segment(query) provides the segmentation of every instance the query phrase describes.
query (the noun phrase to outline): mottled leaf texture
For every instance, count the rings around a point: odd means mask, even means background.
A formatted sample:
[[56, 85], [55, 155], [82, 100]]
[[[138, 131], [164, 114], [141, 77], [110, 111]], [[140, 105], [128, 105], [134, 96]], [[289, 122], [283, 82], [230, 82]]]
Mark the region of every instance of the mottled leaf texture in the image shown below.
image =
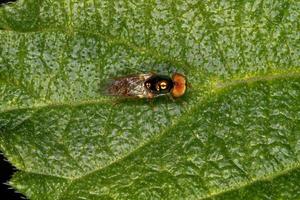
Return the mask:
[[[187, 199], [192, 200], [215, 199], [300, 199], [300, 36], [299, 32], [300, 14], [300, 4], [297, 0], [217, 1], [168, 0], [164, 1], [103, 0], [20, 0], [0, 7], [0, 149], [11, 163], [19, 170], [10, 181], [10, 185], [32, 200], [127, 199]], [[101, 83], [111, 77], [151, 71], [170, 74], [176, 71], [186, 75], [191, 86], [185, 96], [174, 102], [167, 98], [156, 99], [152, 104], [143, 100], [119, 102], [115, 99], [101, 95]]]

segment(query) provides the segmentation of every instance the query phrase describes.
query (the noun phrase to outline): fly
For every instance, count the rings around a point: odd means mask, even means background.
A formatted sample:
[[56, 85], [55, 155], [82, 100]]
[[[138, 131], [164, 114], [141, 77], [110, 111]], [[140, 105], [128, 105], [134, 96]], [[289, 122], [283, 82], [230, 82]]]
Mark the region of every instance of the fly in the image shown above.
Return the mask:
[[108, 82], [104, 89], [105, 94], [109, 95], [130, 98], [130, 97], [137, 98], [146, 98], [150, 99], [166, 95], [170, 95], [175, 98], [180, 97], [184, 95], [186, 91], [187, 82], [185, 76], [179, 73], [174, 73], [171, 77], [154, 73], [149, 73], [147, 74], [131, 75], [123, 77], [116, 78]]

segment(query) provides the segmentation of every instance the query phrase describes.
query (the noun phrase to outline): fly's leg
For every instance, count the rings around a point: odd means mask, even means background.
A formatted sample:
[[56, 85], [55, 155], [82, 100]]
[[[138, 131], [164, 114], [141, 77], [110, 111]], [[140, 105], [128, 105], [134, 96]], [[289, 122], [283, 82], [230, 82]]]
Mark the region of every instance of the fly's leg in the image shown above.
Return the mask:
[[167, 96], [172, 102], [176, 102], [176, 99], [170, 94], [167, 95]]
[[158, 109], [157, 108], [154, 104], [154, 96], [152, 95], [148, 95], [147, 100], [149, 103], [149, 104], [154, 112]]
[[182, 106], [186, 104], [185, 100], [182, 99], [184, 98], [175, 98], [170, 94], [167, 95], [168, 97], [172, 102], [177, 104], [181, 104]]

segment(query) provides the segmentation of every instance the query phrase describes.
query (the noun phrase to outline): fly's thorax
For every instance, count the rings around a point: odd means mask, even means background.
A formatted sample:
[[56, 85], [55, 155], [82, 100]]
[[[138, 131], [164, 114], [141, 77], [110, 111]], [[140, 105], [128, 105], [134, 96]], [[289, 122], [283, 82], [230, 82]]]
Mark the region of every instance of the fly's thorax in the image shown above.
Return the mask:
[[144, 82], [144, 84], [145, 88], [150, 92], [156, 95], [158, 95], [170, 93], [173, 87], [173, 82], [171, 78], [167, 76], [161, 75], [154, 75], [150, 77]]

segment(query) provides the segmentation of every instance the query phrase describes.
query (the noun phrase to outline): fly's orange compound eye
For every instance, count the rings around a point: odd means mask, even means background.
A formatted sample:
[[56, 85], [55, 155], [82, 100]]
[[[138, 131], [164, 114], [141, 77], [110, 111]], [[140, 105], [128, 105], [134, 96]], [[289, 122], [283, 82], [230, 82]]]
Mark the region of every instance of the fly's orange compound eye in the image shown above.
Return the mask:
[[174, 84], [173, 88], [171, 92], [172, 96], [175, 97], [180, 97], [184, 95], [186, 90], [186, 77], [184, 75], [177, 73], [175, 73], [174, 75], [173, 73], [172, 80]]

